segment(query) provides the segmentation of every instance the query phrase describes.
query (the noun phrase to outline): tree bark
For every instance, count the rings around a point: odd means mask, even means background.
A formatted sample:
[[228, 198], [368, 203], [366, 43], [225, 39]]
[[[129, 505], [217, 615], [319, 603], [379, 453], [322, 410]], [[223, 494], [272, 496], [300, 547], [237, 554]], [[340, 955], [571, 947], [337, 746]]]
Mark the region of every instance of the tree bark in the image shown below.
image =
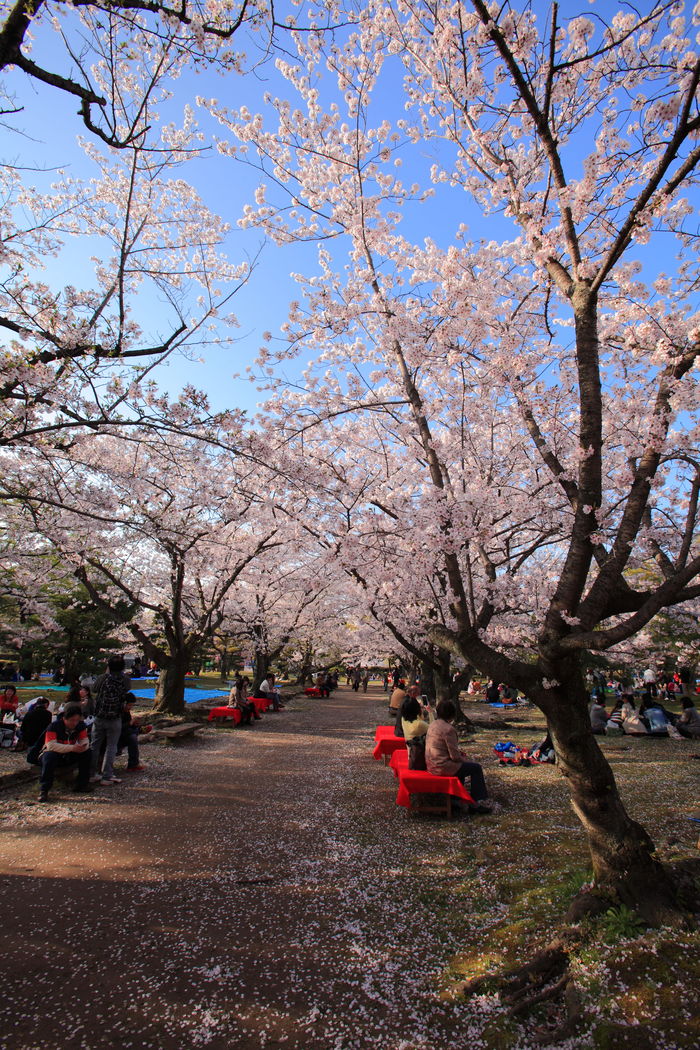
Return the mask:
[[161, 668], [156, 689], [154, 710], [163, 713], [179, 715], [183, 713], [186, 707], [184, 696], [186, 674], [188, 667], [188, 661], [180, 659], [169, 661], [167, 666]]
[[532, 697], [545, 713], [557, 756], [558, 768], [568, 783], [573, 807], [587, 834], [596, 888], [611, 900], [632, 907], [649, 923], [656, 926], [679, 921], [680, 911], [671, 880], [656, 856], [653, 842], [642, 826], [630, 818], [621, 801], [613, 773], [591, 730], [588, 709], [588, 696], [582, 674], [570, 675], [559, 685], [540, 692]]
[[297, 677], [297, 684], [304, 685], [308, 679], [312, 677], [313, 661], [313, 650], [310, 645], [306, 645], [303, 650], [302, 661]]
[[457, 711], [455, 722], [464, 731], [471, 732], [475, 730], [475, 726], [461, 708], [460, 695], [462, 689], [468, 686], [471, 675], [467, 672], [461, 673], [455, 678], [452, 669], [451, 655], [448, 650], [435, 646], [434, 653], [433, 678], [435, 690], [436, 704], [443, 700], [450, 700], [455, 706]]
[[255, 666], [254, 685], [254, 691], [257, 691], [260, 685], [267, 675], [270, 667], [271, 660], [270, 655], [266, 650], [256, 647], [254, 651]]

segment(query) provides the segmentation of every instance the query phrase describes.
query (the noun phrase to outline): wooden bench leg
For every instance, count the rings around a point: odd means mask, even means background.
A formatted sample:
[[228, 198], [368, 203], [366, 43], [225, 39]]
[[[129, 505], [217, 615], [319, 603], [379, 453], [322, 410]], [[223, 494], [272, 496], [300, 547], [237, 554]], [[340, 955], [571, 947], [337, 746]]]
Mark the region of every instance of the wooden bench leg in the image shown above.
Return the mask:
[[[410, 793], [409, 804], [409, 810], [414, 812], [431, 813], [446, 815], [449, 820], [452, 816], [452, 797], [449, 795], [442, 796], [446, 801], [430, 804], [436, 798], [432, 793], [422, 794], [418, 792]], [[431, 800], [427, 802], [424, 800]]]

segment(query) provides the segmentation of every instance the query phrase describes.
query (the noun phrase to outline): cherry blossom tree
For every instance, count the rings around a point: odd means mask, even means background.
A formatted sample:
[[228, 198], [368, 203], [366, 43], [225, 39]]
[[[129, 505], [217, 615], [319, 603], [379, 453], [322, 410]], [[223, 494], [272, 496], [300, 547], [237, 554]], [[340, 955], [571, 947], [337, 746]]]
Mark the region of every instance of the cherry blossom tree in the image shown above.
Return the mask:
[[218, 0], [213, 4], [193, 0], [173, 6], [153, 0], [85, 0], [69, 5], [42, 0], [4, 0], [0, 8], [0, 72], [14, 76], [2, 89], [6, 100], [3, 107], [5, 120], [22, 111], [22, 106], [14, 102], [12, 87], [19, 76], [78, 100], [78, 113], [87, 131], [113, 148], [125, 148], [142, 139], [148, 130], [141, 113], [149, 98], [151, 82], [140, 94], [139, 103], [126, 121], [123, 103], [125, 91], [133, 87], [133, 71], [142, 62], [155, 71], [174, 57], [179, 66], [183, 59], [193, 64], [217, 63], [226, 70], [240, 70], [241, 56], [230, 43], [241, 26], [272, 29], [272, 17], [268, 5], [257, 0]]
[[[307, 391], [292, 391], [283, 408], [289, 431], [308, 449], [311, 430], [350, 420], [342, 437], [332, 434], [333, 449], [357, 430], [359, 459], [374, 419], [373, 458], [381, 441], [407, 449], [406, 470], [414, 472], [409, 520], [426, 525], [421, 568], [445, 580], [450, 615], [430, 628], [430, 639], [491, 676], [522, 688], [545, 712], [576, 812], [587, 831], [598, 891], [636, 907], [651, 921], [677, 918], [674, 888], [647, 832], [625, 811], [611, 771], [590, 730], [583, 664], [585, 653], [606, 651], [641, 632], [659, 612], [698, 596], [698, 390], [694, 375], [700, 344], [697, 304], [697, 237], [688, 196], [697, 188], [699, 148], [697, 17], [677, 2], [656, 3], [643, 14], [627, 3], [607, 22], [596, 15], [563, 19], [556, 3], [542, 19], [534, 7], [484, 3], [432, 4], [403, 0], [352, 6], [353, 27], [343, 34], [297, 36], [297, 58], [277, 64], [287, 83], [286, 97], [268, 99], [278, 123], [268, 131], [263, 116], [219, 111], [220, 120], [239, 141], [228, 149], [265, 172], [243, 222], [264, 227], [278, 243], [319, 239], [319, 272], [301, 280], [304, 301], [293, 305], [283, 347], [265, 349], [260, 366], [299, 353], [319, 355], [306, 374]], [[499, 240], [470, 244], [465, 225], [476, 204]], [[641, 586], [632, 573], [653, 558], [660, 569], [659, 582]], [[680, 259], [661, 263], [652, 247], [674, 240]], [[345, 502], [373, 498], [350, 480]], [[400, 181], [409, 164], [415, 185]], [[450, 236], [444, 217], [457, 219]], [[384, 492], [396, 491], [387, 473]]]
[[[0, 6], [0, 107], [6, 132], [1, 160], [0, 307], [3, 371], [0, 383], [0, 442], [22, 444], [50, 439], [66, 443], [72, 432], [86, 425], [94, 429], [110, 421], [163, 423], [162, 409], [149, 379], [155, 366], [169, 357], [228, 337], [231, 321], [227, 304], [247, 277], [251, 264], [231, 265], [221, 249], [229, 227], [208, 209], [192, 185], [192, 164], [206, 147], [186, 94], [178, 113], [178, 81], [191, 69], [241, 74], [246, 63], [233, 38], [242, 34], [258, 62], [269, 46], [276, 25], [268, 5], [254, 1], [169, 4], [89, 0], [75, 4], [15, 1]], [[70, 125], [59, 161], [49, 155], [37, 169], [35, 141], [46, 129], [31, 126], [32, 110], [23, 106], [28, 85], [62, 121], [62, 102], [75, 98], [87, 140], [71, 146]], [[69, 162], [71, 175], [50, 166]]]
[[220, 626], [235, 598], [235, 587], [249, 564], [276, 546], [274, 510], [262, 503], [257, 494], [258, 467], [207, 447], [203, 442], [154, 432], [151, 428], [119, 435], [103, 433], [74, 442], [68, 456], [53, 454], [32, 466], [32, 492], [22, 488], [26, 472], [17, 468], [13, 477], [10, 455], [5, 454], [3, 489], [5, 496], [15, 498], [30, 527], [26, 527], [84, 586], [96, 606], [117, 617], [126, 603], [132, 612], [124, 625], [147, 657], [161, 669], [155, 700], [157, 710], [179, 713], [184, 707], [185, 675], [204, 644]]
[[[48, 196], [24, 191], [12, 172], [8, 176], [23, 203], [21, 228], [18, 213], [8, 206], [4, 243], [4, 276], [0, 284], [0, 329], [6, 334], [0, 401], [0, 444], [25, 445], [48, 440], [69, 442], [71, 433], [89, 425], [93, 430], [109, 421], [135, 422], [148, 417], [162, 423], [165, 416], [149, 376], [152, 366], [174, 352], [215, 337], [210, 328], [247, 275], [247, 265], [233, 267], [219, 251], [226, 227], [205, 208], [190, 185], [176, 178], [176, 162], [135, 147], [111, 159], [89, 149], [98, 176], [87, 186], [65, 179]], [[55, 283], [38, 277], [46, 255], [58, 257], [71, 239], [85, 242], [95, 254], [93, 285], [56, 287]], [[160, 331], [153, 332], [152, 313], [158, 300]]]
[[307, 536], [280, 500], [279, 507], [281, 513], [276, 538], [278, 545], [273, 553], [252, 563], [242, 578], [222, 627], [228, 636], [236, 639], [255, 667], [254, 687], [258, 685], [290, 646], [296, 649], [310, 647], [318, 657], [327, 658], [328, 653], [342, 650], [346, 632], [347, 598], [330, 567], [312, 546]]

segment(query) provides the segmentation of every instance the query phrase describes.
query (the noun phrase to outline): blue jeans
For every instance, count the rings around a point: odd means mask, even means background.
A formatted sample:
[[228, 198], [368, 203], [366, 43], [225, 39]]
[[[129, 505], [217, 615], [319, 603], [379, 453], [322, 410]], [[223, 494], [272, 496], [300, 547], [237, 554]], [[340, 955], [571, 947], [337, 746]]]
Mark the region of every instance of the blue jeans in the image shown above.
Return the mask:
[[96, 773], [103, 742], [105, 746], [104, 760], [101, 774], [104, 779], [110, 779], [114, 776], [113, 764], [122, 727], [121, 716], [109, 719], [95, 718], [92, 729], [91, 745], [92, 753], [92, 769], [93, 775]]
[[87, 787], [89, 783], [92, 756], [90, 748], [80, 753], [61, 753], [50, 751], [44, 752], [41, 757], [40, 787], [42, 792], [48, 792], [52, 786], [56, 769], [77, 766], [77, 786], [81, 788]]
[[455, 774], [458, 779], [464, 784], [467, 776], [470, 778], [470, 794], [476, 803], [488, 797], [483, 770], [480, 764], [475, 762], [463, 762]]

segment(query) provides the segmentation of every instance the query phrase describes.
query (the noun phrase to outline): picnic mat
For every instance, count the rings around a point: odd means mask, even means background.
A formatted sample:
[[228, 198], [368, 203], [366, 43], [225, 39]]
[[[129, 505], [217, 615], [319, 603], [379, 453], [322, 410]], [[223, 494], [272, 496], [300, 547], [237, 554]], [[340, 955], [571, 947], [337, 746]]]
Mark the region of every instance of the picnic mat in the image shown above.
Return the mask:
[[[214, 699], [221, 700], [227, 699], [229, 694], [229, 690], [209, 689], [209, 690], [190, 687], [186, 687], [184, 691], [185, 703], [193, 703], [198, 701]], [[132, 690], [137, 697], [154, 699], [155, 693], [155, 684], [150, 688], [144, 688]]]

